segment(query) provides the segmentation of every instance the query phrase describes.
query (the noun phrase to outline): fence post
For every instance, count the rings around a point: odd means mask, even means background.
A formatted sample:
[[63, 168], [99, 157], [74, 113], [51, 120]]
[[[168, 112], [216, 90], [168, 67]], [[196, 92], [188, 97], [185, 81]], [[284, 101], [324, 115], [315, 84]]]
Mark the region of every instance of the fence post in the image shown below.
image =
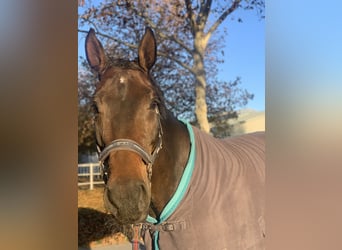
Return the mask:
[[91, 162], [90, 167], [90, 190], [93, 190], [94, 186], [93, 179], [93, 165]]

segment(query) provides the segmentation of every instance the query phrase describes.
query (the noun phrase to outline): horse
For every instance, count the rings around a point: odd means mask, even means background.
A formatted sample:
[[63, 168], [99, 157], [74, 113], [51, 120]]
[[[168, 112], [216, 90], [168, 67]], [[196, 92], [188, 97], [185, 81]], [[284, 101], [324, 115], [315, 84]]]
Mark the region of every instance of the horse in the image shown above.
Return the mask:
[[162, 91], [151, 75], [151, 70], [156, 61], [157, 45], [153, 31], [147, 27], [138, 47], [138, 56], [136, 60], [112, 59], [107, 56], [93, 29], [89, 29], [85, 44], [87, 61], [98, 77], [94, 93], [95, 127], [96, 138], [105, 185], [104, 204], [108, 212], [122, 225], [132, 225], [143, 239], [146, 249], [168, 249], [259, 250], [265, 248], [264, 195], [265, 171], [265, 137], [263, 131], [224, 139], [217, 139], [182, 120], [178, 120], [166, 106]]

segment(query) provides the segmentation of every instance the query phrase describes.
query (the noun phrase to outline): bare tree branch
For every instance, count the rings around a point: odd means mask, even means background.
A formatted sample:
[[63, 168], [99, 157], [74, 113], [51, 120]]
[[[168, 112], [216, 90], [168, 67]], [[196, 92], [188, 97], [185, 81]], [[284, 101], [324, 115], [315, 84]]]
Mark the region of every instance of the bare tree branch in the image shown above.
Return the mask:
[[153, 26], [155, 27], [151, 27], [155, 30], [156, 30], [160, 37], [162, 37], [162, 38], [170, 40], [176, 43], [182, 47], [184, 49], [190, 54], [192, 54], [192, 49], [190, 48], [184, 43], [180, 40], [174, 35], [167, 35], [159, 29], [158, 28], [157, 26]]
[[157, 25], [150, 19], [148, 15], [147, 15], [141, 11], [135, 10], [137, 9], [132, 9], [135, 13], [137, 15], [145, 19], [145, 20], [149, 26], [159, 34], [159, 36], [165, 39], [168, 39], [176, 43], [186, 50], [190, 55], [192, 52], [191, 48], [190, 48], [184, 43], [174, 35], [168, 35], [159, 28], [159, 25]]
[[205, 0], [201, 1], [201, 5], [200, 9], [199, 14], [196, 21], [198, 25], [202, 27], [202, 31], [203, 30], [209, 16], [212, 2], [212, 0], [203, 1]]
[[[118, 43], [122, 44], [128, 47], [133, 49], [137, 49], [138, 47], [139, 46], [129, 43], [125, 42], [121, 40], [110, 36], [101, 32], [98, 31], [94, 32], [98, 35], [114, 41]], [[84, 33], [88, 33], [88, 31], [84, 30], [82, 30], [78, 29], [78, 32]]]
[[193, 35], [194, 37], [195, 35], [195, 30], [197, 29], [196, 25], [195, 18], [192, 8], [191, 0], [185, 0], [187, 12], [188, 13], [188, 17], [190, 21], [191, 30]]
[[215, 22], [209, 29], [207, 33], [207, 39], [206, 37], [207, 41], [212, 34], [218, 27], [226, 18], [229, 15], [238, 8], [241, 1], [242, 0], [235, 0], [229, 8], [225, 10]]
[[167, 58], [175, 62], [181, 66], [182, 67], [189, 71], [190, 73], [195, 74], [195, 72], [192, 67], [191, 67], [174, 57], [162, 52], [157, 52], [157, 55]]

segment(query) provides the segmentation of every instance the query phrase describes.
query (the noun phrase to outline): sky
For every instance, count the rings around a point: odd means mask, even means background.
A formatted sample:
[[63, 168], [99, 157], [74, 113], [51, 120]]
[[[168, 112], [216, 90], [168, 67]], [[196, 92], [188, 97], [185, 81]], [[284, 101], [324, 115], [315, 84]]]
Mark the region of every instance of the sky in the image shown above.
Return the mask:
[[[218, 32], [226, 26], [228, 29], [228, 35], [224, 49], [224, 63], [219, 66], [218, 79], [224, 81], [232, 81], [239, 77], [241, 78], [241, 83], [240, 87], [247, 90], [249, 93], [254, 94], [254, 98], [248, 102], [246, 108], [249, 108], [261, 111], [265, 110], [265, 20], [258, 17], [255, 11], [238, 11], [234, 15], [242, 18], [242, 23], [230, 20], [229, 17], [223, 22], [219, 28]], [[82, 33], [82, 37], [78, 38], [79, 55], [84, 56], [84, 37]]]
[[254, 95], [254, 99], [250, 101], [246, 107], [261, 111], [265, 109], [265, 20], [258, 17], [254, 11], [238, 11], [238, 16], [242, 18], [243, 22], [239, 23], [235, 21], [227, 20], [221, 25], [228, 27], [228, 36], [226, 39], [226, 43], [224, 57], [224, 64], [219, 67], [220, 69], [218, 78], [226, 81], [233, 80], [238, 76], [241, 77], [241, 87], [247, 90]]

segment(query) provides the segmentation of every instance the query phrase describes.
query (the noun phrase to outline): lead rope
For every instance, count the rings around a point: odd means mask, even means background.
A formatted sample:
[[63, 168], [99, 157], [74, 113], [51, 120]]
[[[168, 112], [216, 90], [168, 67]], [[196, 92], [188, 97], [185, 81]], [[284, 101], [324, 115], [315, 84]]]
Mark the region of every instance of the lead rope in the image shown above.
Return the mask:
[[144, 250], [146, 249], [144, 245], [142, 244], [141, 240], [141, 236], [142, 224], [134, 224], [136, 225], [132, 225], [133, 232], [132, 243], [132, 250]]

